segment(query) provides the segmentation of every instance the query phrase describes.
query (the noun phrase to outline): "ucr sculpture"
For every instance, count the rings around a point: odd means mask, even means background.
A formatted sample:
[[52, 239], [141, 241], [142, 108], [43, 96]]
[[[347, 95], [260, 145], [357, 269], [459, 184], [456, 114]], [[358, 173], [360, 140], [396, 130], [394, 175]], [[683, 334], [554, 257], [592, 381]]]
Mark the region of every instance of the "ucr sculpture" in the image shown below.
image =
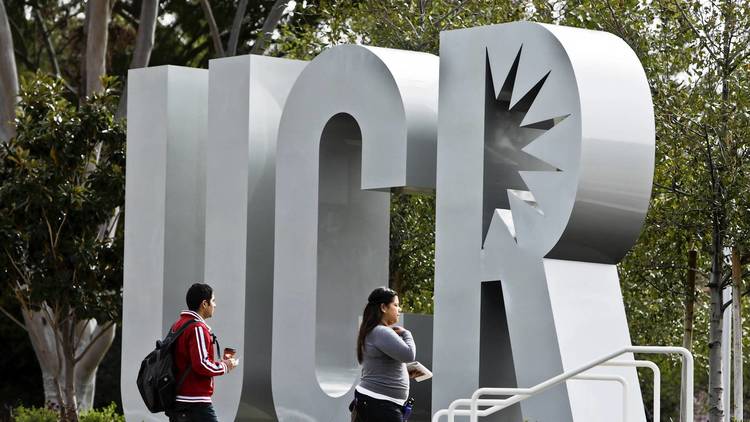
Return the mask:
[[[433, 359], [432, 409], [441, 408], [481, 386], [527, 386], [630, 343], [615, 265], [636, 239], [647, 208], [654, 160], [654, 123], [650, 95], [643, 70], [628, 45], [610, 34], [524, 22], [441, 33], [441, 56], [361, 46], [340, 46], [327, 50], [310, 63], [253, 56], [212, 60], [208, 71], [165, 67], [130, 72], [122, 380], [123, 404], [128, 420], [164, 420], [163, 416], [147, 414], [133, 383], [139, 362], [178, 314], [187, 285], [205, 278], [216, 287], [220, 306], [210, 323], [224, 344], [237, 345], [243, 358], [242, 371], [218, 379], [214, 402], [221, 420], [344, 421], [358, 372], [353, 343], [364, 298], [372, 287], [387, 284], [389, 190], [421, 192], [437, 190], [437, 223], [434, 342], [426, 346], [416, 332], [419, 359]], [[563, 385], [507, 411], [494, 420], [585, 421], [616, 420], [622, 404], [617, 389], [578, 382]], [[630, 394], [630, 414], [643, 421], [640, 394]], [[625, 375], [638, 393], [635, 370], [607, 369]]]

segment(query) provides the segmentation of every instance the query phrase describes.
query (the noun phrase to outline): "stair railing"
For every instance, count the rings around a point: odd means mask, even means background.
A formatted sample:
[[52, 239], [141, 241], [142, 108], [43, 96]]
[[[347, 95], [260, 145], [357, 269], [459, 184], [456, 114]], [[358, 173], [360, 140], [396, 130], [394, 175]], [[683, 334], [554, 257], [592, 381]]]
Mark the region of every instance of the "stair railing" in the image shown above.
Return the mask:
[[[647, 346], [629, 346], [592, 361], [587, 364], [549, 379], [530, 388], [480, 388], [475, 391], [470, 399], [459, 399], [452, 402], [448, 409], [442, 409], [433, 415], [432, 422], [438, 422], [442, 416], [447, 416], [449, 422], [455, 422], [455, 416], [469, 416], [472, 422], [476, 422], [479, 416], [488, 416], [546, 390], [565, 381], [579, 377], [584, 372], [598, 366], [619, 366], [646, 367], [654, 371], [654, 422], [659, 422], [660, 390], [660, 373], [658, 368], [653, 362], [645, 361], [613, 361], [613, 359], [627, 353], [656, 354], [679, 354], [682, 358], [681, 385], [681, 391], [686, 399], [681, 413], [684, 417], [684, 422], [693, 422], [693, 389], [694, 367], [692, 354], [686, 349], [681, 347]], [[482, 399], [481, 396], [511, 396], [504, 399]], [[627, 418], [627, 401], [623, 405], [624, 418]], [[460, 406], [468, 406], [468, 409], [459, 409]], [[490, 406], [480, 410], [479, 406]], [[627, 384], [622, 387], [627, 391]], [[586, 374], [587, 379], [593, 376]]]

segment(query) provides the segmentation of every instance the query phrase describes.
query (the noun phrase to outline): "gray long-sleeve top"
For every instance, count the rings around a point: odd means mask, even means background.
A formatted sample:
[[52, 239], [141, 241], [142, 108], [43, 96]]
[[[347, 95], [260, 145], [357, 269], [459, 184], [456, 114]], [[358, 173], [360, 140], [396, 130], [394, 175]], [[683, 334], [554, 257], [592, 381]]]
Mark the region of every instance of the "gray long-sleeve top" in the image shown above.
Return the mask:
[[407, 400], [409, 391], [409, 378], [405, 363], [415, 361], [416, 347], [410, 331], [405, 330], [399, 335], [392, 328], [382, 325], [378, 325], [366, 336], [364, 344], [361, 379], [359, 385], [370, 391], [400, 400]]

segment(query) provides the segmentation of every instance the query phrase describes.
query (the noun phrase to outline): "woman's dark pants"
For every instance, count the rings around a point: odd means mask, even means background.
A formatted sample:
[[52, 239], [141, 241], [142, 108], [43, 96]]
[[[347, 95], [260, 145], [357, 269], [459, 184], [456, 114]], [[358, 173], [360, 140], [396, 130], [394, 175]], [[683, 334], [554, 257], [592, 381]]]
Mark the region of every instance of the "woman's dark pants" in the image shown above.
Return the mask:
[[402, 406], [386, 400], [375, 399], [355, 391], [357, 416], [357, 422], [403, 422]]

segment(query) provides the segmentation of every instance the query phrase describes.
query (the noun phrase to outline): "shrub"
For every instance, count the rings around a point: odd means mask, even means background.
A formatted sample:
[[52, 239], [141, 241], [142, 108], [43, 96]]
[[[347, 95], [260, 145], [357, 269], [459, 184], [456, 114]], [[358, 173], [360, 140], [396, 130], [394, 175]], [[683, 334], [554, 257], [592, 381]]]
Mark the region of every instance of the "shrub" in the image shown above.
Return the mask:
[[16, 422], [57, 422], [59, 418], [58, 412], [52, 409], [44, 407], [37, 408], [35, 407], [31, 407], [27, 408], [23, 406], [15, 407], [13, 414], [13, 420]]
[[[13, 410], [13, 422], [59, 422], [59, 413], [54, 409], [43, 407], [40, 408], [19, 406]], [[118, 413], [115, 403], [111, 403], [109, 406], [99, 409], [94, 409], [80, 413], [79, 422], [125, 422], [124, 416]]]
[[81, 413], [79, 417], [79, 422], [125, 422], [124, 416], [118, 413], [116, 407], [115, 403], [110, 403], [110, 405], [106, 407], [97, 410], [95, 409]]

